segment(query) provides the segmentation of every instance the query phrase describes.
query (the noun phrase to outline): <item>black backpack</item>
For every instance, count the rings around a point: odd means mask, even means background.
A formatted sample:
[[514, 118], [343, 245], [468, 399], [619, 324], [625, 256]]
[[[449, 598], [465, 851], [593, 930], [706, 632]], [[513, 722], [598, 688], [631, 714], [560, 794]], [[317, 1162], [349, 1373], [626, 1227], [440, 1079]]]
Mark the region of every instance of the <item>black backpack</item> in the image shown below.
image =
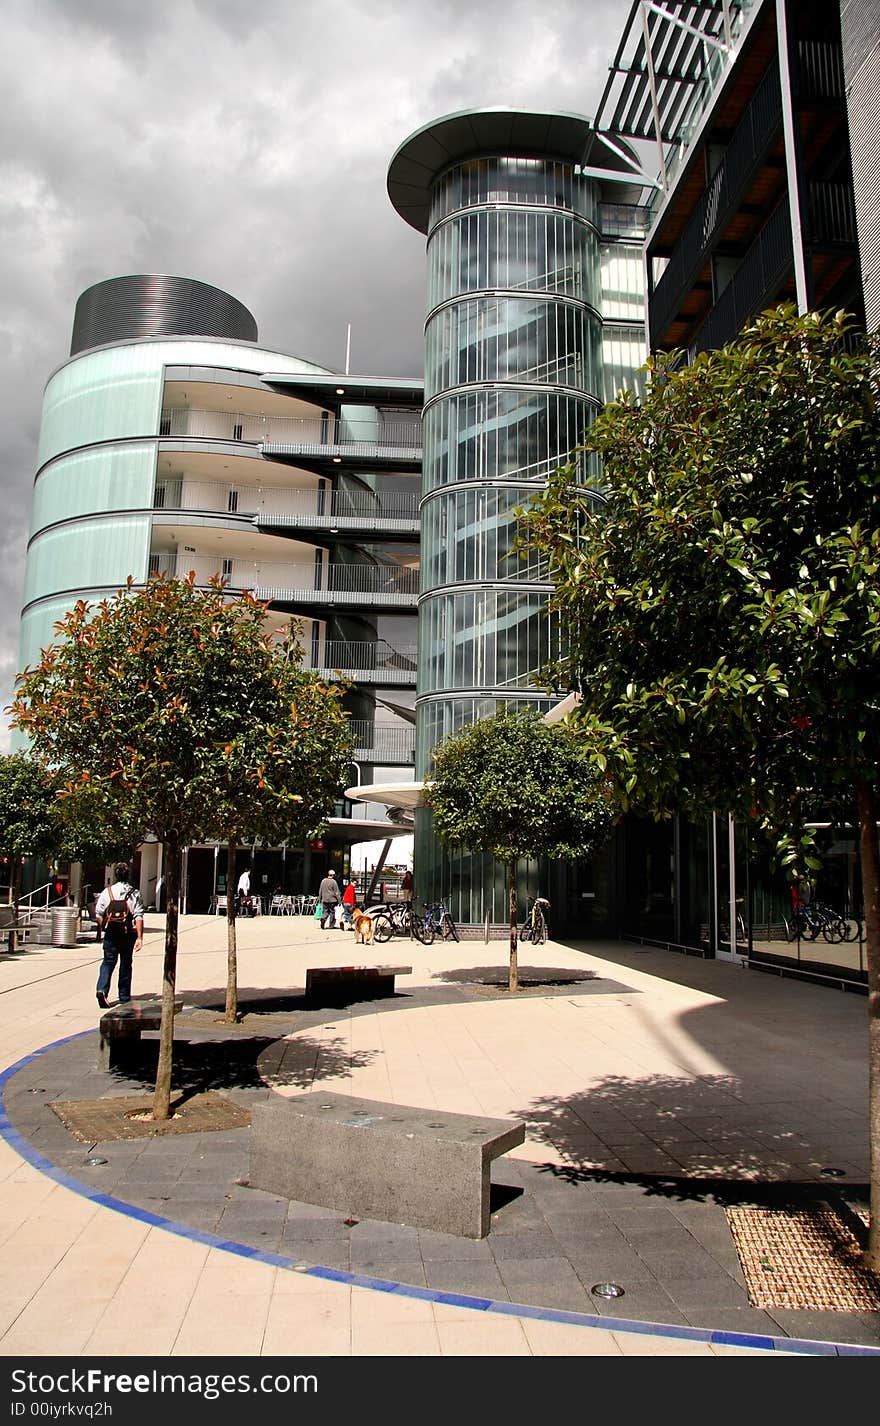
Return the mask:
[[126, 885], [126, 895], [122, 898], [111, 898], [103, 914], [103, 929], [105, 934], [112, 928], [124, 935], [134, 934], [134, 924], [132, 915], [129, 909], [127, 898], [132, 889]]

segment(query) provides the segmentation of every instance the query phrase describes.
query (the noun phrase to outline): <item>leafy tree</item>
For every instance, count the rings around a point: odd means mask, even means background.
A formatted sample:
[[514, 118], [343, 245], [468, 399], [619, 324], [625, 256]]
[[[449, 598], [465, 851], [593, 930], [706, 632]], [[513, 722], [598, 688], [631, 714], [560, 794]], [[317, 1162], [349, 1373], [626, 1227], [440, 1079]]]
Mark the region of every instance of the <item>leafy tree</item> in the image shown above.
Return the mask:
[[327, 743], [338, 739], [337, 763], [330, 763], [340, 780], [347, 734], [337, 691], [309, 675], [302, 698], [291, 662], [278, 654], [264, 628], [265, 607], [248, 595], [230, 599], [218, 578], [207, 591], [196, 590], [193, 575], [184, 580], [154, 578], [142, 589], [129, 588], [94, 607], [81, 600], [55, 627], [59, 640], [44, 650], [39, 664], [19, 676], [12, 721], [30, 737], [35, 752], [69, 789], [88, 788], [105, 821], [129, 827], [132, 818], [164, 844], [167, 903], [159, 1061], [153, 1111], [156, 1120], [169, 1116], [181, 853], [186, 844], [214, 837], [230, 789], [253, 785], [253, 806], [261, 801], [290, 812], [292, 825], [299, 825], [302, 803], [307, 797], [316, 821], [323, 817], [331, 777], [317, 772], [318, 761], [333, 759]]
[[[56, 788], [55, 810], [56, 832], [55, 856], [70, 862], [100, 862], [106, 864], [122, 861], [130, 862], [143, 834], [142, 822], [131, 807], [126, 821], [126, 808], [118, 803], [108, 808], [100, 789], [91, 784], [79, 785], [68, 783]], [[79, 889], [78, 904], [81, 910], [84, 903], [85, 886], [81, 883]]]
[[581, 742], [566, 725], [552, 726], [530, 712], [504, 712], [469, 725], [434, 750], [432, 775], [424, 790], [425, 803], [432, 811], [436, 833], [445, 846], [489, 854], [507, 867], [510, 927], [510, 991], [518, 989], [516, 867], [520, 859], [543, 857], [574, 860], [590, 856], [608, 837], [616, 815], [608, 794], [607, 780], [583, 753]]
[[528, 536], [550, 558], [567, 653], [546, 672], [553, 682], [583, 694], [576, 725], [598, 765], [610, 773], [624, 805], [649, 814], [727, 812], [772, 836], [792, 876], [817, 863], [806, 819], [819, 805], [857, 806], [864, 891], [869, 993], [872, 1198], [868, 1263], [880, 1270], [880, 864], [877, 829], [878, 739], [880, 735], [880, 422], [877, 341], [856, 337], [844, 313], [797, 315], [791, 307], [764, 313], [733, 344], [680, 367], [680, 352], [651, 360], [643, 398], [624, 392], [588, 430], [583, 450], [601, 457], [607, 503], [598, 515], [570, 465], [559, 471], [527, 519]]
[[9, 904], [13, 907], [12, 923], [8, 933], [8, 951], [14, 951], [16, 946], [16, 930], [19, 914], [22, 861], [30, 857], [49, 858], [54, 852], [57, 839], [57, 826], [55, 816], [55, 787], [52, 779], [38, 761], [19, 752], [0, 758], [0, 849], [7, 860], [10, 872]]
[[227, 982], [225, 1020], [232, 1024], [237, 1018], [237, 959], [235, 865], [237, 847], [245, 841], [298, 842], [317, 836], [341, 789], [349, 763], [352, 744], [350, 730], [335, 687], [332, 691], [315, 673], [301, 669], [302, 650], [292, 626], [272, 651], [272, 678], [261, 687], [262, 700], [223, 748], [223, 761], [218, 765], [213, 823], [217, 839], [227, 843]]

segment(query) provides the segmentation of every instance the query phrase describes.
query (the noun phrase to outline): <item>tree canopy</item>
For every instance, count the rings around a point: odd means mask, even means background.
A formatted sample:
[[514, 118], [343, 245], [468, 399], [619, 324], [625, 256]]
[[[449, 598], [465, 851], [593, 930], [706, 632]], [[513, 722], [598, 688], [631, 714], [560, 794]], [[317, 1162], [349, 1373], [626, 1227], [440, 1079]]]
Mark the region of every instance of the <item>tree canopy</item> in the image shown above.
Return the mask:
[[[14, 907], [13, 921], [17, 923], [22, 860], [33, 857], [49, 860], [55, 851], [59, 836], [56, 812], [56, 789], [52, 777], [38, 761], [20, 751], [0, 758], [0, 851], [6, 860], [9, 877], [9, 899]], [[8, 948], [13, 951], [17, 940], [14, 924], [9, 931]]]
[[582, 694], [576, 725], [599, 766], [608, 771], [625, 806], [649, 813], [727, 811], [772, 835], [793, 872], [810, 859], [812, 834], [803, 824], [824, 803], [858, 803], [868, 951], [872, 1071], [872, 1250], [874, 1267], [880, 1266], [880, 987], [880, 886], [876, 810], [880, 691], [880, 423], [877, 340], [860, 338], [844, 313], [799, 315], [785, 307], [760, 315], [734, 343], [683, 366], [682, 352], [650, 360], [644, 396], [625, 393], [602, 413], [585, 436], [583, 452], [601, 458], [604, 508], [594, 511], [595, 494], [578, 487], [573, 464], [560, 470], [526, 519], [527, 535], [550, 560], [566, 652], [545, 674], [553, 683]]
[[155, 577], [143, 588], [129, 587], [94, 607], [81, 600], [56, 626], [57, 641], [43, 651], [39, 664], [19, 676], [12, 721], [29, 736], [34, 753], [59, 777], [69, 797], [87, 788], [100, 821], [129, 825], [133, 819], [165, 845], [167, 901], [163, 1015], [154, 1115], [165, 1119], [168, 1113], [177, 935], [180, 852], [187, 843], [223, 837], [246, 824], [253, 836], [266, 830], [298, 837], [322, 824], [343, 781], [350, 738], [340, 690], [298, 667], [292, 646], [279, 647], [265, 631], [265, 606], [248, 595], [231, 598], [217, 578], [207, 590], [197, 589], [193, 575], [183, 581]]
[[510, 989], [516, 989], [516, 864], [520, 859], [544, 857], [569, 860], [588, 857], [607, 840], [617, 812], [609, 796], [608, 779], [599, 772], [568, 725], [550, 726], [533, 712], [502, 712], [467, 726], [434, 749], [432, 774], [425, 788], [425, 803], [431, 810], [438, 839], [449, 848], [490, 854], [508, 868], [511, 944]]

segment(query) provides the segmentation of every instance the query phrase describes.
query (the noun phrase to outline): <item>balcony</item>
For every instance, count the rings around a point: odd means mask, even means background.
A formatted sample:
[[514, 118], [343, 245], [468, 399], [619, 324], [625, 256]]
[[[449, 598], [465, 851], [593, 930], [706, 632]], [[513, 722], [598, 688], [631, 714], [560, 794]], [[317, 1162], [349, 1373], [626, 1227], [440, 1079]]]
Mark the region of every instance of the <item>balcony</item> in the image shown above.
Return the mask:
[[374, 685], [416, 687], [417, 645], [407, 645], [396, 648], [382, 639], [370, 642], [338, 640], [329, 640], [304, 657], [303, 666], [315, 670], [330, 680], [341, 674], [355, 682]]
[[196, 438], [209, 441], [231, 441], [258, 446], [264, 456], [275, 459], [316, 458], [341, 463], [344, 459], [418, 467], [421, 461], [422, 445], [422, 421], [386, 421], [373, 415], [350, 419], [327, 416], [304, 418], [267, 416], [228, 411], [177, 407], [164, 409], [160, 419], [159, 436], [163, 438]]
[[715, 349], [734, 339], [748, 319], [772, 303], [786, 274], [791, 270], [793, 264], [790, 213], [786, 197], [777, 207], [696, 334], [691, 348], [692, 352]]
[[808, 185], [808, 230], [811, 243], [822, 245], [856, 245], [857, 239], [855, 201], [853, 187], [848, 183], [812, 181]]
[[725, 229], [782, 125], [782, 101], [778, 69], [771, 65], [755, 92], [732, 136], [723, 158], [686, 223], [649, 301], [649, 325], [652, 346], [663, 344], [665, 333], [691, 289], [707, 259], [714, 242]]
[[305, 605], [313, 609], [347, 607], [391, 608], [406, 611], [414, 609], [419, 586], [419, 570], [408, 566], [365, 563], [323, 565], [225, 559], [218, 564], [216, 558], [174, 553], [157, 553], [150, 556], [149, 572], [180, 578], [194, 570], [197, 584], [206, 584], [212, 576], [221, 575], [231, 592], [248, 590], [258, 599], [279, 604]]
[[355, 761], [388, 766], [404, 766], [415, 765], [415, 727], [386, 726], [363, 720], [352, 720], [349, 725], [355, 741], [352, 755]]
[[251, 519], [259, 529], [273, 533], [298, 530], [338, 534], [398, 536], [415, 540], [419, 532], [418, 495], [384, 492], [317, 489], [313, 487], [248, 486], [222, 482], [193, 481], [180, 476], [158, 479], [154, 495], [154, 510], [226, 514]]

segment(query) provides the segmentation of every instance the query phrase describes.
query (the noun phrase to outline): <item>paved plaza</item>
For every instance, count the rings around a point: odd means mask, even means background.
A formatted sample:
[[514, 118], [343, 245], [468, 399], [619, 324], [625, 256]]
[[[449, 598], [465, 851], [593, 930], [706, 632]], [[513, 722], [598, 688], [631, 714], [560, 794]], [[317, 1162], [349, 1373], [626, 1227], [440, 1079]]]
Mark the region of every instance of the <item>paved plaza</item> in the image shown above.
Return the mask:
[[[864, 1306], [756, 1306], [730, 1226], [736, 1214], [833, 1210], [859, 1225], [867, 1176], [866, 999], [730, 965], [619, 943], [556, 942], [521, 948], [522, 992], [508, 995], [505, 941], [355, 947], [350, 933], [323, 931], [308, 917], [264, 917], [238, 923], [241, 1025], [221, 1025], [226, 956], [225, 920], [191, 915], [182, 919], [174, 1094], [210, 1094], [245, 1109], [273, 1094], [298, 1095], [317, 1089], [388, 1102], [523, 1121], [526, 1141], [494, 1164], [491, 1230], [485, 1240], [462, 1239], [401, 1224], [345, 1220], [333, 1210], [279, 1198], [248, 1185], [248, 1128], [87, 1141], [75, 1137], [50, 1105], [150, 1093], [155, 1073], [155, 1036], [113, 1070], [98, 1069], [95, 982], [101, 947], [85, 936], [72, 948], [36, 947], [0, 957], [4, 1134], [0, 1147], [3, 1259], [0, 1287], [0, 1355], [95, 1355], [706, 1355], [880, 1351], [880, 1311]], [[306, 968], [354, 961], [412, 964], [393, 998], [324, 1006], [304, 998]], [[164, 918], [150, 914], [134, 977], [135, 996], [160, 992]], [[605, 1299], [593, 1289], [610, 1281], [624, 1294]]]

